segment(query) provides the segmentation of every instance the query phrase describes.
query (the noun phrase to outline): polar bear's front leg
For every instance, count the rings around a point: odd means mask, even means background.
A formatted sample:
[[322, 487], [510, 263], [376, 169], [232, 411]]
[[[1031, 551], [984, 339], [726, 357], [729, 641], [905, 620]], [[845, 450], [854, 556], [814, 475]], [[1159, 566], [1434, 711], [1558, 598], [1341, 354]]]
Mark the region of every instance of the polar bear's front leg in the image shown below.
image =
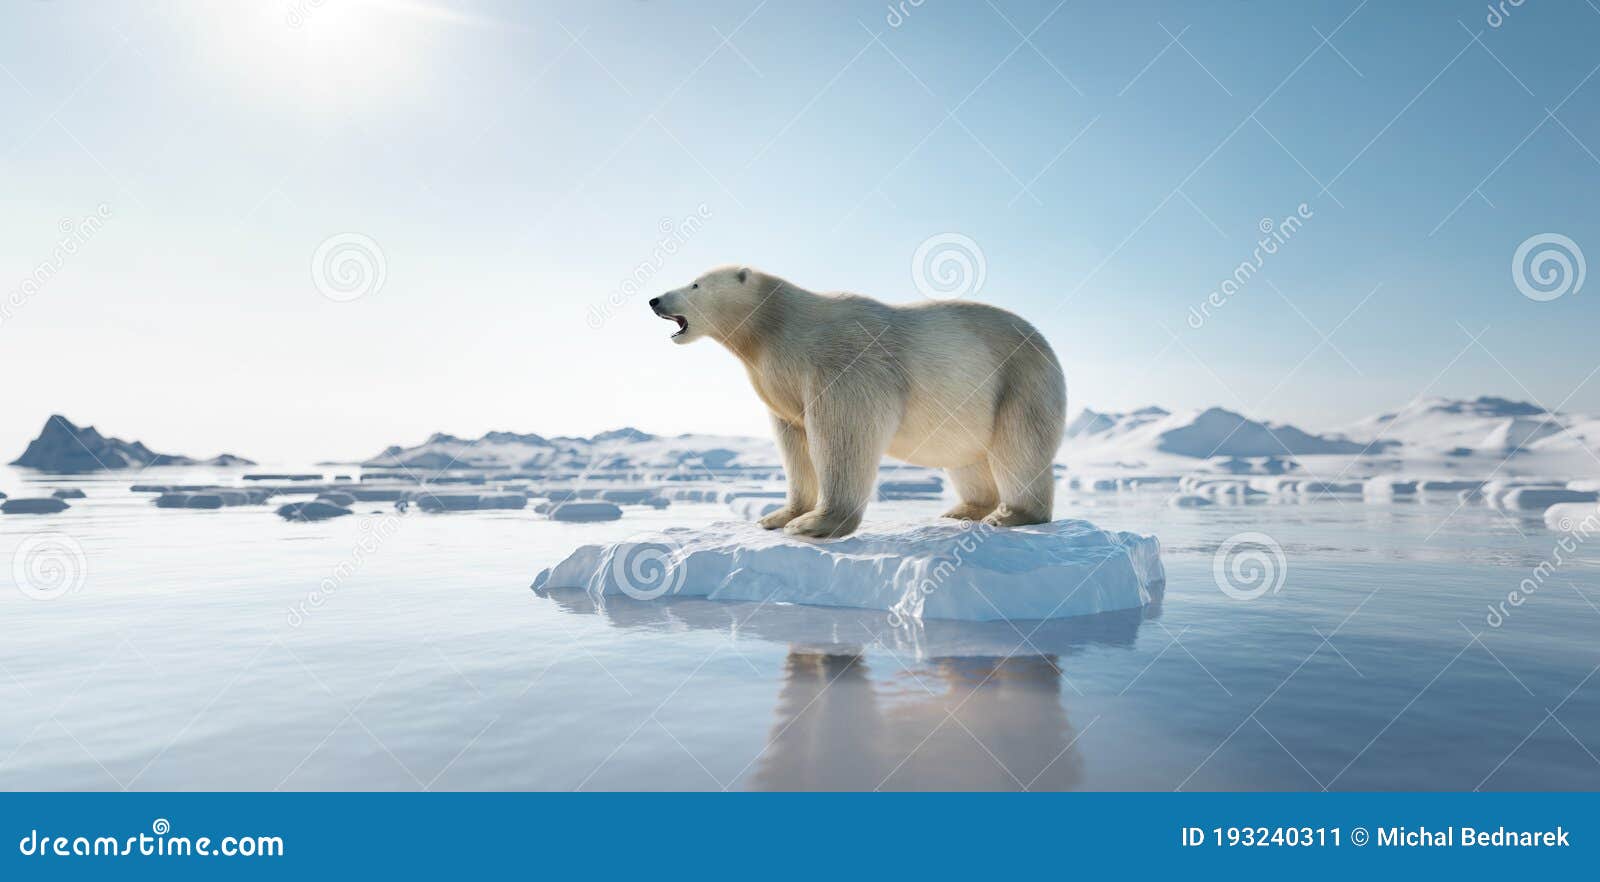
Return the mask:
[[856, 529], [872, 492], [878, 465], [887, 448], [898, 412], [867, 396], [851, 395], [848, 390], [826, 391], [807, 407], [806, 436], [817, 478], [818, 498], [815, 508], [789, 522], [785, 528], [788, 533], [818, 538], [831, 538], [847, 535]]
[[776, 439], [784, 464], [787, 486], [786, 504], [783, 508], [759, 519], [757, 524], [766, 529], [777, 529], [783, 527], [815, 506], [817, 495], [817, 481], [804, 429], [784, 421], [773, 413], [771, 418]]

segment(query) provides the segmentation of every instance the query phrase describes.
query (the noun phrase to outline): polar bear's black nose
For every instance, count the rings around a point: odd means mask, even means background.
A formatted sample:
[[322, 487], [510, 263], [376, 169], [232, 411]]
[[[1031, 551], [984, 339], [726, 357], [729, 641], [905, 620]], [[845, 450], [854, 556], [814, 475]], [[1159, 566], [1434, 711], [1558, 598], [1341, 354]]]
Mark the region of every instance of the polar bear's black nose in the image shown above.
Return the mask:
[[648, 301], [648, 305], [653, 308], [658, 306], [660, 301], [659, 297], [653, 298]]

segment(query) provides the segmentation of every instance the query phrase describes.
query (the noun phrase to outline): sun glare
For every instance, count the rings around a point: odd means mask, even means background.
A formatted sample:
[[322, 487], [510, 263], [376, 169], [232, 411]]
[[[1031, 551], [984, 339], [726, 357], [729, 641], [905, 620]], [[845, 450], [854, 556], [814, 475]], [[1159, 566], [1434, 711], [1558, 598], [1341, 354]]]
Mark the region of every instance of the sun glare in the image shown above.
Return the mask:
[[440, 30], [475, 21], [445, 8], [413, 0], [280, 0], [276, 2], [201, 5], [206, 28], [200, 36], [217, 68], [243, 78], [251, 87], [298, 101], [337, 104], [352, 100], [374, 100], [416, 85], [430, 55], [429, 48]]

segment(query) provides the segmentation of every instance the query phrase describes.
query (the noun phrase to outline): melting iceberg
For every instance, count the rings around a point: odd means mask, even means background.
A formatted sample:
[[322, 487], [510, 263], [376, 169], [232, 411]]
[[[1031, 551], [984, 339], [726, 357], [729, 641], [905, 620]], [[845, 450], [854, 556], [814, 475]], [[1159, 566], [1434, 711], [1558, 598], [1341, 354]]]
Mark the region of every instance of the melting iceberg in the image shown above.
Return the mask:
[[947, 619], [975, 621], [1052, 619], [1139, 608], [1151, 603], [1165, 579], [1157, 538], [1101, 529], [1083, 520], [1061, 520], [1049, 524], [999, 529], [976, 523], [948, 521], [873, 525], [841, 540], [810, 541], [740, 522], [720, 522], [704, 528], [672, 528], [605, 545], [585, 545], [537, 576], [532, 589], [542, 594], [551, 589], [582, 589], [596, 597], [623, 595], [638, 600], [686, 597], [884, 610], [904, 619]]

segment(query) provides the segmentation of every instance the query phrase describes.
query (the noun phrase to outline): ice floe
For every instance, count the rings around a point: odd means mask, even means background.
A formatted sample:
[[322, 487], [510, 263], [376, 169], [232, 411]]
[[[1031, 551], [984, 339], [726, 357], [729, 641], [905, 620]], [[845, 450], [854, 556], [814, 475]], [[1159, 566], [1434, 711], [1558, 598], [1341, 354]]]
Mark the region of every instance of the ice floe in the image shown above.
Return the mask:
[[1578, 532], [1585, 537], [1600, 530], [1600, 505], [1594, 502], [1564, 502], [1552, 505], [1544, 510], [1543, 519], [1548, 528], [1562, 532]]
[[670, 596], [883, 610], [903, 619], [1032, 620], [1085, 615], [1144, 607], [1164, 582], [1159, 543], [1153, 536], [1102, 530], [1083, 520], [1065, 520], [1027, 527], [995, 528], [969, 522], [938, 521], [870, 526], [846, 538], [824, 542], [808, 541], [743, 522], [720, 522], [701, 529], [672, 528], [605, 545], [584, 545], [535, 578], [534, 590], [581, 589], [596, 597], [619, 595], [646, 600]]

